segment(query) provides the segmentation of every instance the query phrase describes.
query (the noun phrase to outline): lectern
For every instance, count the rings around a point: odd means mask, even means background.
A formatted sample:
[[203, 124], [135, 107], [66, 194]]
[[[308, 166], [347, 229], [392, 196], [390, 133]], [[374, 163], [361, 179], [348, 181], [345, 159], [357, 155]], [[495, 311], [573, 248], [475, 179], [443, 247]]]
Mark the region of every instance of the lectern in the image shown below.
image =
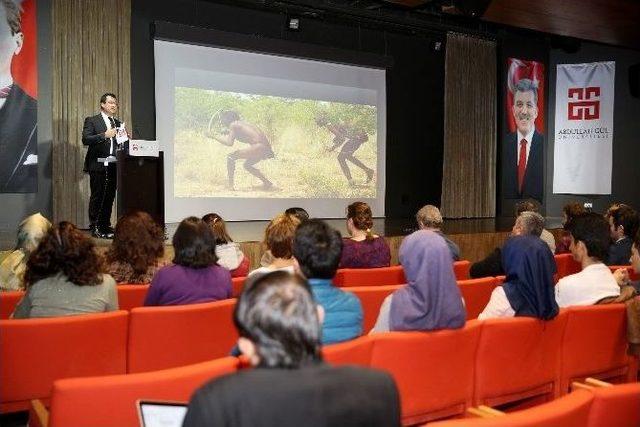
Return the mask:
[[128, 150], [124, 149], [117, 152], [117, 173], [118, 177], [117, 202], [117, 212], [119, 217], [131, 211], [140, 210], [149, 213], [158, 223], [164, 227], [164, 185], [163, 152], [159, 152], [159, 157], [148, 157], [132, 156], [128, 154]]

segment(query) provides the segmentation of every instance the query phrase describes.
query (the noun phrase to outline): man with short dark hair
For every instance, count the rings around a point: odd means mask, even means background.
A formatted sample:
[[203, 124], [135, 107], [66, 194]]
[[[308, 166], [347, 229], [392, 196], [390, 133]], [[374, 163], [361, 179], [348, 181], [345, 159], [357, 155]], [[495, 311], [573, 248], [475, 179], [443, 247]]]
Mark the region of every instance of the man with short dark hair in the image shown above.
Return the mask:
[[122, 124], [115, 116], [118, 109], [118, 102], [114, 93], [104, 93], [100, 99], [100, 114], [85, 118], [82, 135], [82, 144], [88, 147], [84, 163], [84, 172], [89, 174], [90, 181], [89, 218], [91, 231], [94, 237], [101, 238], [113, 238], [113, 229], [110, 222], [112, 207], [116, 192], [117, 183], [116, 153], [118, 146], [116, 139], [116, 131]]
[[517, 129], [506, 137], [503, 158], [503, 181], [505, 198], [525, 198], [530, 197], [542, 202], [543, 194], [544, 136], [535, 129], [535, 121], [538, 115], [538, 83], [529, 79], [520, 79], [513, 87], [513, 101], [512, 112]]
[[322, 339], [323, 344], [328, 344], [350, 340], [360, 336], [362, 332], [363, 311], [360, 301], [354, 294], [340, 290], [333, 285], [332, 280], [338, 268], [342, 250], [342, 239], [339, 232], [333, 229], [323, 221], [316, 219], [310, 219], [300, 224], [296, 231], [293, 244], [293, 253], [298, 271], [307, 278], [317, 302], [324, 308], [325, 314]]
[[301, 277], [281, 270], [260, 277], [244, 290], [237, 303], [234, 314], [234, 322], [239, 333], [238, 347], [253, 367], [216, 379], [197, 390], [191, 399], [183, 426], [205, 426], [400, 426], [399, 396], [393, 380], [387, 373], [356, 367], [332, 367], [322, 363], [320, 339], [321, 335], [322, 309], [315, 304], [308, 285]]
[[37, 191], [37, 102], [19, 86], [15, 82], [11, 72], [11, 66], [14, 56], [18, 55], [23, 47], [24, 35], [22, 31], [20, 0], [0, 0], [0, 193], [31, 193]]
[[611, 209], [607, 218], [610, 228], [611, 238], [613, 242], [609, 247], [606, 262], [607, 265], [628, 265], [631, 254], [632, 240], [639, 228], [639, 221], [638, 214], [632, 207], [625, 205], [621, 205], [614, 209]]
[[609, 227], [606, 221], [601, 215], [594, 213], [587, 213], [571, 218], [565, 227], [571, 235], [570, 250], [575, 260], [581, 264], [582, 268], [581, 272], [561, 278], [555, 287], [556, 301], [560, 307], [583, 305], [592, 305], [606, 297], [616, 297], [620, 295], [620, 289], [611, 271], [603, 262], [606, 257], [610, 238]]

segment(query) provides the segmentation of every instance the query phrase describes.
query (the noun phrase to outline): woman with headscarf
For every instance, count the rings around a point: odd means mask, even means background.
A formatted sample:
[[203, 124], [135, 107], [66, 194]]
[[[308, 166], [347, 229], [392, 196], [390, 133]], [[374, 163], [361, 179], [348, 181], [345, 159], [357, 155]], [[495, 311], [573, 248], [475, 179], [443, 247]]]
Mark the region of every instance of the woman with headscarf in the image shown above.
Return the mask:
[[16, 244], [14, 251], [5, 258], [0, 265], [0, 291], [12, 291], [25, 289], [24, 277], [27, 261], [30, 255], [37, 247], [43, 237], [51, 227], [51, 223], [43, 216], [39, 212], [26, 218], [18, 225]]
[[380, 313], [372, 332], [399, 331], [419, 331], [443, 329], [456, 329], [464, 326], [466, 315], [460, 292], [455, 279], [450, 251], [444, 239], [433, 231], [421, 230], [413, 233], [404, 239], [399, 249], [399, 259], [404, 268], [407, 285], [387, 297], [381, 306]]
[[502, 251], [502, 261], [506, 274], [506, 279], [503, 285], [494, 289], [489, 302], [482, 312], [478, 317], [479, 320], [490, 318], [519, 316], [534, 317], [545, 320], [553, 319], [560, 310], [555, 300], [553, 275], [556, 271], [553, 255], [546, 244], [539, 237], [527, 235], [513, 237], [508, 240]]

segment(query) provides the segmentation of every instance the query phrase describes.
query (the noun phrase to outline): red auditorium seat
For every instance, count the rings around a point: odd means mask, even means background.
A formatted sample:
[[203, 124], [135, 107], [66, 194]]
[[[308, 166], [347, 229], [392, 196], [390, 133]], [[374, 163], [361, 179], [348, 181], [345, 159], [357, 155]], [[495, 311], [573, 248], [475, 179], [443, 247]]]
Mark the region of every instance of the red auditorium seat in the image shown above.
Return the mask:
[[145, 298], [149, 288], [149, 284], [119, 284], [117, 287], [119, 309], [129, 311], [135, 308], [143, 306]]
[[366, 367], [370, 365], [373, 345], [373, 338], [365, 335], [356, 339], [341, 343], [324, 346], [322, 351], [324, 360], [328, 363], [336, 365], [357, 365]]
[[466, 280], [470, 279], [470, 271], [471, 263], [465, 259], [460, 261], [455, 261], [453, 264], [456, 280]]
[[45, 399], [49, 397], [54, 380], [63, 378], [102, 375], [121, 374], [126, 373], [127, 327], [129, 314], [125, 310], [116, 312], [36, 319], [18, 319], [0, 320], [0, 412], [10, 412], [28, 409], [30, 399]]
[[560, 366], [561, 343], [567, 320], [567, 313], [561, 311], [555, 319], [548, 321], [525, 317], [489, 319], [483, 321], [475, 362], [475, 380], [474, 405], [496, 406], [513, 402], [536, 402], [550, 400], [558, 395], [558, 381]]
[[465, 306], [467, 315], [467, 320], [476, 319], [490, 300], [491, 294], [497, 285], [497, 280], [492, 277], [486, 277], [486, 278], [457, 281], [463, 298], [465, 302]]
[[568, 318], [562, 345], [561, 384], [561, 393], [566, 393], [571, 383], [589, 377], [616, 382], [623, 382], [628, 379], [633, 381], [632, 360], [626, 353], [627, 343], [626, 308], [624, 304], [611, 304], [580, 307], [571, 307], [566, 309]]
[[132, 373], [171, 368], [205, 361], [229, 355], [237, 340], [237, 333], [233, 324], [232, 315], [236, 302], [235, 298], [209, 303], [186, 305], [136, 308], [131, 311], [129, 331], [129, 345], [127, 371]]
[[370, 367], [390, 372], [395, 379], [401, 398], [402, 422], [407, 425], [430, 421], [436, 419], [464, 414], [470, 404], [473, 391], [474, 361], [481, 326], [478, 321], [469, 321], [464, 328], [457, 330], [446, 330], [431, 332], [393, 332], [371, 335], [374, 340]]
[[395, 266], [378, 268], [356, 269], [339, 269], [336, 274], [333, 280], [334, 285], [341, 287], [360, 286], [376, 286], [395, 285], [406, 284], [403, 268], [400, 264]]
[[[429, 424], [430, 427], [528, 427], [538, 427], [542, 426], [553, 427], [586, 427], [589, 417], [589, 413], [593, 400], [593, 394], [585, 390], [578, 390], [567, 395], [550, 402], [527, 409], [499, 416], [488, 418], [469, 418], [445, 421]], [[615, 424], [601, 424], [601, 426], [608, 425], [612, 426]]]
[[9, 291], [5, 292], [0, 292], [0, 319], [9, 319], [15, 308], [21, 299], [24, 295], [24, 291]]
[[587, 427], [613, 426], [620, 427], [636, 427], [640, 426], [640, 383], [634, 383], [591, 389], [594, 399], [592, 404]]
[[571, 253], [564, 254], [558, 254], [554, 256], [556, 263], [557, 271], [557, 275], [558, 279], [562, 278], [569, 275], [574, 274], [581, 271], [582, 269], [581, 265], [576, 261], [575, 261]]
[[226, 357], [220, 359], [182, 367], [145, 373], [58, 380], [54, 383], [49, 414], [49, 427], [83, 427], [87, 426], [100, 427], [116, 426], [127, 427], [135, 427], [140, 425], [136, 409], [136, 401], [140, 399], [176, 401], [188, 402], [194, 391], [209, 380], [236, 371], [238, 366], [238, 358]]
[[237, 298], [242, 292], [246, 278], [247, 277], [233, 277], [232, 280], [232, 297]]
[[402, 285], [396, 285], [392, 286], [371, 286], [349, 287], [346, 291], [354, 293], [360, 300], [363, 310], [363, 333], [366, 334], [373, 328], [377, 319], [381, 305], [385, 298], [396, 290], [402, 287]]

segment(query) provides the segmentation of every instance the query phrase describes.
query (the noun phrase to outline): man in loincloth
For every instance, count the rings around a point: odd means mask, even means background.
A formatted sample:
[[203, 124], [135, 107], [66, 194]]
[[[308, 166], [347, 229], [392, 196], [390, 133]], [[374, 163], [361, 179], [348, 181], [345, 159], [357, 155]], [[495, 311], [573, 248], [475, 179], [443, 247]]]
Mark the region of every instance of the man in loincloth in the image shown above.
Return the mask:
[[366, 183], [371, 182], [374, 174], [374, 170], [368, 167], [355, 157], [354, 154], [362, 144], [368, 140], [368, 135], [364, 130], [353, 125], [342, 123], [331, 123], [326, 116], [321, 115], [316, 118], [316, 124], [327, 129], [334, 135], [333, 146], [328, 149], [330, 153], [342, 145], [342, 147], [337, 157], [341, 170], [351, 186], [357, 185], [352, 177], [347, 161], [348, 160], [353, 164], [363, 170], [366, 174]]
[[270, 190], [274, 189], [273, 183], [259, 170], [254, 165], [263, 160], [273, 158], [274, 154], [269, 141], [264, 132], [254, 125], [242, 120], [237, 112], [232, 110], [220, 112], [218, 116], [220, 122], [226, 130], [219, 135], [215, 134], [209, 129], [208, 136], [227, 146], [232, 146], [236, 140], [248, 144], [248, 147], [236, 150], [228, 154], [227, 158], [228, 188], [234, 190], [235, 161], [241, 159], [245, 159], [243, 166], [245, 170], [262, 181], [262, 190]]

